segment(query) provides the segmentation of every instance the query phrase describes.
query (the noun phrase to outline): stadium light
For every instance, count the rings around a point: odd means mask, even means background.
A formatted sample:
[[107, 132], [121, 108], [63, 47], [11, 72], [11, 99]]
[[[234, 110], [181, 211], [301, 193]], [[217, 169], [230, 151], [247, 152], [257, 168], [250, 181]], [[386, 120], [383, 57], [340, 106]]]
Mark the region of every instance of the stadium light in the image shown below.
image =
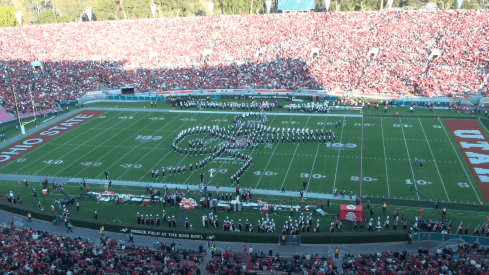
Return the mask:
[[19, 25], [22, 25], [22, 14], [21, 12], [17, 10], [14, 14], [16, 18]]
[[214, 3], [213, 2], [209, 2], [208, 5], [210, 16], [214, 15], [213, 14]]
[[87, 5], [86, 9], [85, 10], [86, 13], [89, 20], [90, 21], [92, 21], [92, 8]]
[[155, 18], [156, 10], [156, 6], [153, 2], [150, 6], [151, 12], [153, 16], [153, 18]]
[[55, 8], [53, 5], [52, 9], [53, 7], [53, 13], [55, 17], [55, 22], [57, 25], [57, 18]]

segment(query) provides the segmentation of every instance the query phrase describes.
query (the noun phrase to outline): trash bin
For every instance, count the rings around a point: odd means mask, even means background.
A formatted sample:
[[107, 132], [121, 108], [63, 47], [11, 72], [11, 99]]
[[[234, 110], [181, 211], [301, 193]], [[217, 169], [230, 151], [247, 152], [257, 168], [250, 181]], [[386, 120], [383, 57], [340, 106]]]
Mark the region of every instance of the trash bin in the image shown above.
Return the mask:
[[55, 220], [57, 219], [53, 220], [53, 226], [57, 226], [57, 220]]
[[199, 210], [202, 210], [202, 204], [199, 204], [198, 207]]
[[93, 198], [93, 193], [89, 193], [89, 198]]

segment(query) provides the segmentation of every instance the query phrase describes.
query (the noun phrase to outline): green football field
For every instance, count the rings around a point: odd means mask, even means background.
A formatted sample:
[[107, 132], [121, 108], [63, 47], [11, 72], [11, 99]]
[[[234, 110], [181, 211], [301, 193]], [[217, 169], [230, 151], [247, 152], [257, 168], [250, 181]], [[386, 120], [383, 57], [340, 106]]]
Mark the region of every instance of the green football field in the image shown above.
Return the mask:
[[[240, 179], [240, 187], [249, 187], [263, 200], [278, 203], [279, 198], [295, 205], [300, 204], [300, 200], [288, 193], [277, 195], [263, 190], [280, 190], [282, 183], [287, 191], [300, 191], [304, 179], [308, 184], [307, 194], [309, 198], [304, 204], [311, 204], [312, 200], [332, 193], [334, 189], [368, 197], [377, 208], [384, 198], [389, 201], [388, 214], [376, 209], [375, 217], [381, 217], [382, 221], [395, 210], [405, 211], [408, 220], [419, 213], [424, 198], [409, 190], [413, 186], [428, 200], [464, 204], [468, 207], [450, 205], [448, 218], [456, 224], [467, 221], [472, 225], [484, 222], [487, 214], [473, 206], [486, 202], [445, 123], [444, 115], [453, 115], [445, 110], [436, 110], [441, 119], [423, 109], [416, 112], [424, 116], [399, 117], [391, 113], [387, 115], [369, 109], [364, 117], [355, 111], [327, 116], [315, 114], [307, 116], [296, 113], [268, 114], [267, 127], [288, 131], [300, 129], [335, 131], [336, 141], [329, 143], [302, 143], [285, 142], [261, 144], [255, 149], [241, 152], [253, 156], [253, 165]], [[200, 180], [199, 173], [205, 173], [204, 180], [209, 186], [232, 187], [230, 178], [244, 163], [236, 158], [217, 159], [202, 169], [190, 172], [189, 165], [194, 164], [203, 158], [201, 154], [189, 155], [175, 153], [172, 148], [172, 140], [183, 130], [199, 126], [210, 126], [227, 127], [240, 112], [222, 113], [149, 111], [112, 109], [104, 112], [0, 166], [0, 174], [20, 175], [19, 182], [24, 175], [47, 177], [51, 183], [53, 177], [74, 179], [63, 188], [70, 195], [78, 195], [80, 191], [78, 185], [80, 178], [103, 180], [105, 168], [113, 182], [111, 190], [117, 193], [145, 194], [145, 184], [177, 184], [185, 191], [187, 185], [196, 186]], [[112, 202], [98, 205], [94, 199], [85, 198], [81, 200], [82, 208], [74, 217], [91, 218], [93, 209], [97, 208], [101, 220], [119, 219], [123, 222], [134, 223], [136, 212], [155, 215], [165, 209], [161, 204], [143, 208], [137, 203], [128, 202], [118, 206]], [[0, 181], [0, 188], [22, 195], [26, 206], [36, 205], [37, 201], [32, 198], [30, 189], [10, 181]], [[197, 229], [203, 212], [170, 207], [166, 211], [180, 220], [187, 216]], [[189, 139], [201, 138], [207, 148], [227, 142], [205, 134], [187, 136], [179, 145], [185, 149]], [[186, 165], [187, 173], [161, 177], [161, 169]], [[253, 221], [261, 216], [256, 212], [252, 211], [244, 215], [240, 213], [219, 214], [228, 216], [235, 221], [248, 218]], [[46, 196], [40, 196], [40, 200], [47, 209], [54, 199], [64, 198], [57, 190]], [[324, 209], [328, 213], [336, 214], [343, 200], [332, 200], [331, 209]], [[433, 209], [427, 209], [422, 217], [439, 220], [439, 214]], [[288, 211], [274, 216], [279, 226], [287, 219]], [[319, 217], [325, 228], [333, 220], [334, 216]], [[413, 163], [414, 157], [424, 160], [423, 169]], [[160, 170], [160, 177], [156, 180], [151, 177], [151, 170]], [[99, 185], [90, 184], [90, 190], [100, 191]], [[394, 109], [407, 115], [407, 108]], [[334, 122], [347, 121], [339, 127], [335, 127]], [[487, 134], [484, 125], [473, 119], [480, 127]], [[144, 107], [137, 103], [123, 107]], [[40, 188], [39, 183], [30, 183], [32, 187]], [[198, 199], [198, 195], [191, 192], [189, 196]], [[214, 178], [209, 177], [210, 171], [214, 171]], [[76, 211], [72, 205], [69, 212]], [[35, 134], [25, 139], [34, 139]], [[368, 116], [369, 112], [379, 116]], [[256, 120], [253, 115], [249, 120]]]
[[[366, 117], [277, 115], [269, 114], [267, 127], [273, 128], [321, 130], [335, 132], [336, 140], [330, 143], [294, 142], [260, 144], [257, 149], [242, 151], [253, 156], [253, 166], [240, 178], [240, 185], [257, 189], [279, 190], [283, 184], [286, 190], [299, 191], [304, 180], [308, 183], [308, 193], [332, 193], [335, 188], [340, 192], [344, 188], [347, 194], [351, 191], [356, 195], [397, 199], [420, 199], [417, 193], [408, 191], [412, 185], [429, 200], [439, 200], [443, 202], [480, 203], [483, 198], [442, 120], [433, 118]], [[120, 181], [171, 183], [185, 185], [197, 185], [202, 171], [209, 186], [231, 187], [230, 177], [244, 164], [241, 160], [230, 158], [215, 159], [202, 170], [190, 172], [188, 168], [203, 158], [201, 154], [189, 155], [174, 153], [171, 143], [181, 130], [199, 126], [227, 126], [232, 123], [234, 114], [170, 113], [119, 111], [109, 111], [55, 138], [13, 161], [0, 167], [0, 173], [92, 179], [104, 179], [104, 169], [109, 170], [109, 176], [115, 184]], [[161, 176], [156, 180], [151, 178], [151, 170], [185, 165], [188, 173]], [[185, 149], [190, 139], [201, 138], [207, 148], [223, 142], [204, 134], [187, 136], [180, 144]], [[415, 157], [424, 160], [424, 167], [414, 166], [412, 161]], [[334, 122], [347, 121], [345, 126], [335, 127]], [[216, 171], [213, 178], [208, 177], [211, 170]]]

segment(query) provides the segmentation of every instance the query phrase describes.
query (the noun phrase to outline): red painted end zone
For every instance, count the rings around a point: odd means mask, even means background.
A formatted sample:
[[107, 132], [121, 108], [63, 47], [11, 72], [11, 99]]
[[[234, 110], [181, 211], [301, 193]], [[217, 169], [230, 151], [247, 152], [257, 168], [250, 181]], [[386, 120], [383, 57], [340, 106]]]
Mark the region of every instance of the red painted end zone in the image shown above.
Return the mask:
[[474, 120], [466, 121], [468, 120], [444, 120], [444, 122], [463, 156], [463, 157], [486, 202], [489, 201], [489, 139], [485, 132], [481, 128], [478, 122]]
[[55, 125], [43, 130], [36, 133], [20, 141], [5, 148], [0, 151], [0, 166], [10, 162], [23, 155], [31, 151], [41, 145], [79, 125], [105, 112], [103, 111], [82, 111], [76, 115], [66, 119], [59, 123]]

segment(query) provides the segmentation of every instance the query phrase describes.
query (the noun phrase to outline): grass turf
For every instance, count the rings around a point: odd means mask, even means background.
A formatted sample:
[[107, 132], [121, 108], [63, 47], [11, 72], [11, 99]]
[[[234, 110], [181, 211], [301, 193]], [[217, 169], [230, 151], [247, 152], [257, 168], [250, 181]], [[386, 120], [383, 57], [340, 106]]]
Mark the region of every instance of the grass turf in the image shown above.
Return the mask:
[[[299, 144], [295, 143], [260, 145], [258, 149], [246, 152], [253, 155], [253, 165], [240, 180], [241, 185], [255, 189], [268, 189], [279, 190], [281, 185], [285, 185], [286, 190], [300, 190], [303, 179], [309, 183], [308, 193], [332, 193], [334, 188], [360, 193], [360, 174], [362, 166], [362, 194], [371, 197], [402, 199], [413, 199], [412, 207], [399, 207], [409, 219], [420, 211], [415, 202], [421, 198], [408, 189], [413, 185], [429, 200], [439, 199], [443, 202], [478, 204], [483, 198], [477, 186], [462, 187], [469, 181], [466, 172], [467, 168], [441, 120], [437, 118], [389, 117], [371, 109], [372, 113], [383, 116], [368, 116], [366, 111], [363, 120], [363, 162], [360, 166], [362, 117], [346, 118], [346, 126], [336, 128], [332, 124], [343, 117], [269, 116], [269, 127], [302, 128], [332, 130], [336, 132], [336, 142], [347, 146], [337, 147], [311, 143]], [[203, 157], [175, 154], [171, 147], [172, 139], [183, 129], [200, 125], [212, 125], [226, 126], [232, 122], [232, 114], [159, 113], [126, 111], [110, 111], [56, 138], [14, 161], [0, 167], [0, 173], [50, 176], [80, 177], [103, 179], [103, 170], [108, 169], [109, 175], [114, 181], [114, 192], [119, 188], [136, 195], [137, 186], [117, 186], [117, 181], [155, 182], [149, 174], [152, 169], [194, 163]], [[229, 177], [242, 165], [236, 160], [218, 160], [205, 167], [206, 179], [209, 185], [231, 186]], [[100, 219], [111, 220], [117, 218], [129, 222], [135, 219], [135, 213], [141, 209], [137, 204], [128, 203], [123, 205], [105, 207], [99, 214]], [[200, 172], [189, 173], [160, 177], [157, 182], [181, 184], [184, 190], [187, 184], [198, 184]], [[463, 219], [473, 224], [482, 222], [485, 217], [484, 213], [457, 210]], [[81, 214], [90, 218], [97, 202], [84, 199]], [[203, 139], [209, 147], [222, 142], [203, 134], [189, 137]], [[203, 212], [197, 211], [187, 211], [190, 218], [197, 224]], [[423, 168], [414, 167], [409, 159], [415, 158], [426, 160]], [[253, 216], [230, 213], [230, 218], [236, 222]], [[65, 187], [69, 194], [78, 194], [78, 183]], [[154, 214], [161, 213], [162, 205], [158, 205], [143, 211]], [[277, 214], [276, 223], [280, 226], [289, 213]], [[436, 211], [426, 210], [426, 215], [435, 219], [440, 219]], [[175, 207], [171, 211], [179, 218], [185, 211]], [[131, 206], [135, 209], [128, 210], [129, 215], [120, 215], [120, 207], [127, 209]], [[330, 213], [337, 213], [339, 204], [334, 200]], [[277, 197], [266, 195], [254, 195], [277, 202]], [[43, 198], [48, 204], [56, 197], [56, 193]], [[418, 109], [415, 114], [432, 115], [428, 110]], [[210, 168], [217, 171], [212, 180], [207, 176]], [[137, 139], [138, 136], [162, 137], [148, 140]], [[325, 228], [331, 217], [324, 217], [322, 224]], [[30, 189], [24, 196], [26, 205], [29, 201]], [[454, 115], [446, 110], [434, 110], [449, 115]], [[386, 214], [376, 212], [384, 222]], [[397, 110], [408, 111], [404, 108], [390, 108]], [[3, 182], [5, 188], [13, 184]], [[391, 216], [395, 206], [389, 208]], [[187, 144], [188, 137], [181, 144]], [[256, 211], [256, 219], [261, 216]]]

